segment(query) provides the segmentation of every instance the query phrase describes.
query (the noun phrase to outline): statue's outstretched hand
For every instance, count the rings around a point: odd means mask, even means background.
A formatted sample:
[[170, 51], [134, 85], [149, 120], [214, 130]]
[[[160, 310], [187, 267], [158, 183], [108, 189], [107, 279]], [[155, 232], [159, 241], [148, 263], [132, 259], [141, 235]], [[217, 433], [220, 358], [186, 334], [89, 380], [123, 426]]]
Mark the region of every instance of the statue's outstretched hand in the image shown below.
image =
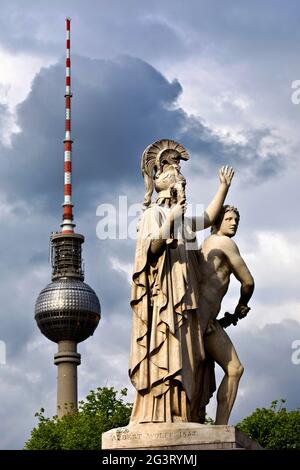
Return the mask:
[[220, 168], [219, 173], [220, 184], [224, 184], [229, 187], [231, 183], [232, 179], [234, 175], [234, 169], [232, 168], [227, 165], [224, 167]]

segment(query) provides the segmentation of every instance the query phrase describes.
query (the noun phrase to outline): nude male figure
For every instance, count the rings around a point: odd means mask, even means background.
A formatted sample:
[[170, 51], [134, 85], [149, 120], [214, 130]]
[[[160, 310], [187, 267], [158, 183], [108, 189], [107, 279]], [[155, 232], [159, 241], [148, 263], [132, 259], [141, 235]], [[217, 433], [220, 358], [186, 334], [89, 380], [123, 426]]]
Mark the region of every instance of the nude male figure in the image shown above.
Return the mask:
[[217, 393], [217, 410], [215, 424], [220, 425], [227, 424], [235, 400], [240, 379], [244, 370], [233, 345], [229, 337], [216, 319], [221, 307], [222, 300], [228, 289], [231, 273], [235, 276], [241, 284], [240, 297], [235, 312], [245, 316], [250, 309], [248, 303], [254, 291], [254, 280], [240, 253], [236, 244], [232, 239], [236, 233], [240, 218], [238, 210], [232, 206], [227, 205], [222, 208], [212, 228], [212, 234], [204, 241], [199, 253], [200, 267], [203, 280], [201, 287], [200, 304], [201, 314], [210, 319], [204, 340], [205, 348], [215, 362], [221, 366], [225, 374]]

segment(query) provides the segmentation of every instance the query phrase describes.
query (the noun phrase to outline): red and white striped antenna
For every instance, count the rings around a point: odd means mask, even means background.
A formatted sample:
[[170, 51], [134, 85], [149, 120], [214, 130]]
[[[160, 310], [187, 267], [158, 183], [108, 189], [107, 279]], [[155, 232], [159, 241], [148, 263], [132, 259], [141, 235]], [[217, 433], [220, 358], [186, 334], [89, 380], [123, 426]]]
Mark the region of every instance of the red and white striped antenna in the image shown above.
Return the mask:
[[64, 155], [64, 192], [63, 215], [63, 220], [61, 232], [64, 233], [74, 233], [73, 213], [72, 194], [72, 150], [71, 129], [71, 99], [72, 95], [71, 90], [71, 69], [70, 46], [70, 29], [71, 19], [66, 17], [66, 80], [65, 103], [66, 116], [65, 123]]

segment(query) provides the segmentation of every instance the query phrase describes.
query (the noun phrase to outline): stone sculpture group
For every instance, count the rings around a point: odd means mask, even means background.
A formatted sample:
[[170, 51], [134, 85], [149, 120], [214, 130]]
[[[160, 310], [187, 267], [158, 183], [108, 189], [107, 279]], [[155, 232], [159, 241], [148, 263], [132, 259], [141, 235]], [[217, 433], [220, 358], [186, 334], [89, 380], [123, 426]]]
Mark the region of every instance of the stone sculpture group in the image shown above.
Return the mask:
[[[131, 304], [133, 312], [131, 348], [129, 374], [136, 391], [136, 396], [130, 424], [187, 422], [204, 423], [206, 406], [216, 388], [214, 369], [215, 362], [223, 368], [224, 376], [217, 394], [218, 403], [215, 424], [227, 424], [235, 399], [243, 367], [232, 343], [224, 328], [230, 322], [229, 315], [221, 320], [217, 320], [223, 298], [227, 291], [231, 272], [241, 283], [240, 295], [232, 322], [245, 316], [250, 309], [248, 303], [254, 290], [254, 281], [233, 239], [237, 230], [240, 217], [238, 210], [234, 206], [223, 205], [234, 174], [233, 169], [226, 166], [219, 170], [220, 184], [218, 190], [202, 217], [192, 218], [185, 217], [186, 203], [185, 189], [186, 181], [180, 170], [180, 160], [189, 160], [189, 155], [183, 146], [172, 140], [160, 140], [147, 147], [142, 156], [142, 169], [146, 190], [143, 212], [139, 223], [133, 274]], [[195, 232], [211, 226], [211, 234], [198, 250], [194, 248]], [[151, 201], [155, 189], [156, 199]]]

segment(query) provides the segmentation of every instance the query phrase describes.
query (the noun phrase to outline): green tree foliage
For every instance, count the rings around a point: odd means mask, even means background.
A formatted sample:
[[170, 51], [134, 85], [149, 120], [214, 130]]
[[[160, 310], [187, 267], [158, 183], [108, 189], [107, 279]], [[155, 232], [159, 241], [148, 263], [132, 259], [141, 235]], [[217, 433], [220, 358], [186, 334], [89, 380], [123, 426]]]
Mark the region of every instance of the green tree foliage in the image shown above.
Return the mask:
[[280, 399], [280, 403], [278, 400], [272, 402], [270, 408], [265, 408], [257, 409], [253, 413], [238, 424], [237, 427], [251, 438], [257, 441], [260, 445], [266, 449], [300, 449], [300, 409], [289, 411], [284, 407], [285, 400]]
[[45, 418], [43, 408], [36, 415], [39, 421], [37, 426], [32, 430], [30, 439], [25, 443], [25, 450], [97, 450], [101, 448], [101, 434], [113, 428], [124, 426], [128, 424], [132, 408], [132, 404], [124, 402], [124, 398], [127, 394], [127, 389], [121, 390], [119, 398], [117, 391], [112, 388], [103, 387], [90, 392], [84, 400], [80, 402], [78, 412], [66, 415], [60, 420], [56, 415], [52, 418]]

